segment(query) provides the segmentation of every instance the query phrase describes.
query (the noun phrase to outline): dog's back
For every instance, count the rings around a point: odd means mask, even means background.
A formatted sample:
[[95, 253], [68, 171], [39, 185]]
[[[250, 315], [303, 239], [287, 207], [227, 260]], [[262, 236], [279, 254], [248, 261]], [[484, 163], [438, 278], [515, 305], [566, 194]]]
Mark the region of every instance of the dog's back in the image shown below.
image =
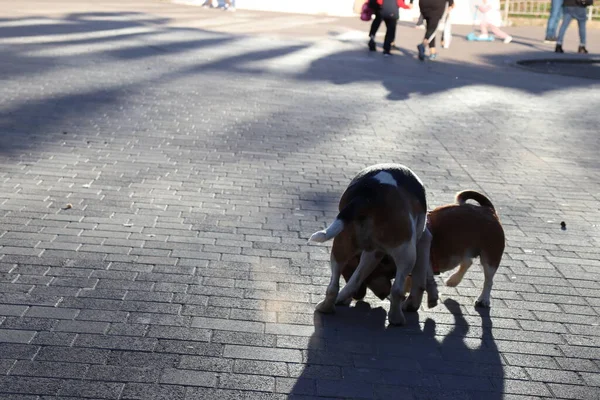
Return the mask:
[[[465, 258], [474, 258], [484, 254], [491, 265], [498, 265], [503, 254], [505, 243], [504, 231], [494, 207], [490, 200], [482, 194], [477, 192], [468, 190], [460, 192], [456, 195], [456, 203], [439, 207], [428, 213], [428, 228], [431, 232], [433, 237], [431, 251], [431, 258], [433, 270], [435, 274], [452, 269]], [[480, 205], [468, 204], [467, 200], [476, 200]]]
[[427, 208], [425, 189], [422, 183], [410, 169], [402, 165], [394, 164], [378, 164], [363, 170], [354, 178], [340, 200], [340, 206], [341, 214], [353, 204], [357, 205], [354, 217], [354, 224], [358, 248], [371, 250], [381, 244], [402, 239], [397, 236], [410, 236], [413, 232], [404, 231], [398, 227], [410, 227], [410, 221], [405, 221], [407, 217], [426, 212]]
[[[373, 250], [388, 242], [393, 242], [404, 239], [414, 233], [410, 231], [410, 226], [415, 224], [414, 228], [425, 221], [406, 221], [407, 218], [425, 215], [427, 208], [426, 196], [424, 186], [417, 176], [408, 168], [399, 164], [377, 164], [363, 170], [357, 174], [343, 194], [339, 203], [339, 213], [336, 219], [326, 230], [317, 232], [311, 236], [310, 241], [324, 242], [338, 236], [338, 242], [344, 241], [342, 236], [351, 241], [348, 246], [365, 250]], [[409, 228], [407, 232], [399, 227]]]

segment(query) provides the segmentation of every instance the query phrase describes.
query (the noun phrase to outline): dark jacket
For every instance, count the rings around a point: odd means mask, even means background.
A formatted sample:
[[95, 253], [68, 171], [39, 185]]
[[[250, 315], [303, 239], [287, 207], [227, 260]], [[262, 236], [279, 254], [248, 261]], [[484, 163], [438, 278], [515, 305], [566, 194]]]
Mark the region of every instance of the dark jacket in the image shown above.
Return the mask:
[[579, 4], [577, 0], [564, 0], [563, 3], [563, 7], [586, 7]]
[[387, 19], [385, 18], [398, 19], [399, 17], [399, 8], [405, 8], [405, 4], [404, 0], [369, 0], [369, 5], [374, 11], [379, 13], [382, 18]]

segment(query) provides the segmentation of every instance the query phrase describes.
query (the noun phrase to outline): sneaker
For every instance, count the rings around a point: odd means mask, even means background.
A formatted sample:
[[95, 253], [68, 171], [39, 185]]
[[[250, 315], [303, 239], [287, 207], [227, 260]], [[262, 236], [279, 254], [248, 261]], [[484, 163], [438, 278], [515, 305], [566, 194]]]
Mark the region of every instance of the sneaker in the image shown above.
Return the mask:
[[503, 42], [506, 44], [510, 43], [513, 39], [512, 36], [509, 36], [505, 38]]
[[388, 57], [391, 56], [391, 52], [389, 51], [384, 51], [383, 53], [384, 57]]
[[371, 38], [368, 43], [369, 50], [372, 51], [376, 51], [376, 44], [373, 38]]
[[431, 53], [429, 56], [429, 60], [433, 61], [437, 58], [437, 54], [435, 53]]
[[419, 24], [421, 25], [417, 25], [416, 24], [415, 29], [419, 29], [424, 30], [425, 28], [424, 24]]
[[547, 44], [556, 43], [557, 41], [557, 37], [551, 36], [549, 36], [544, 39], [543, 43]]
[[555, 51], [555, 53], [564, 53], [564, 51], [562, 47], [562, 44], [556, 44]]
[[424, 61], [425, 57], [425, 48], [423, 44], [419, 44], [417, 47], [418, 51], [418, 56], [419, 60]]
[[482, 40], [486, 40], [489, 39], [489, 35], [487, 34], [480, 34], [478, 38], [478, 39]]
[[588, 54], [588, 52], [586, 48], [584, 47], [586, 46], [579, 46], [578, 51], [579, 54]]

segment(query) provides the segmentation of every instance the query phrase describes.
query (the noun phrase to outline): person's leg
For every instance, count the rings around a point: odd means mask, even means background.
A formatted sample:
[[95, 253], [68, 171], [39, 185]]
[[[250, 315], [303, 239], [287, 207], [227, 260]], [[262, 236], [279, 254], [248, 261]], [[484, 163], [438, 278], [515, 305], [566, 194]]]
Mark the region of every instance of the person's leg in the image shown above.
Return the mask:
[[431, 35], [426, 36], [430, 52], [430, 59], [436, 59], [436, 37], [440, 21], [443, 15], [444, 11], [444, 6], [442, 6], [437, 8], [433, 14], [428, 22], [427, 31]]
[[562, 45], [566, 31], [573, 17], [572, 14], [571, 9], [574, 7], [564, 7], [564, 14], [562, 24], [559, 31], [557, 41], [557, 45]]
[[432, 11], [428, 8], [422, 8], [421, 11], [425, 21], [426, 27], [426, 31], [422, 43], [417, 46], [418, 52], [418, 58], [422, 61], [424, 61], [426, 48], [429, 46], [430, 39], [435, 33], [435, 28], [432, 24]]
[[587, 8], [581, 7], [576, 7], [577, 13], [576, 19], [577, 18], [579, 33], [580, 45], [580, 49], [585, 48], [586, 44], [586, 32], [587, 12]]
[[370, 39], [368, 44], [370, 51], [376, 51], [376, 47], [375, 38], [377, 32], [381, 24], [382, 20], [379, 7], [376, 2], [372, 8], [375, 14], [375, 18], [372, 22], [369, 34]]
[[481, 22], [480, 27], [480, 36], [487, 37], [488, 35], [488, 23], [484, 22]]
[[489, 27], [491, 31], [494, 35], [500, 39], [505, 39], [509, 37], [509, 35], [498, 27], [494, 25], [490, 24]]
[[382, 20], [381, 16], [378, 9], [375, 15], [375, 19], [372, 22], [369, 34], [370, 38], [374, 39], [377, 32], [381, 24]]
[[559, 22], [563, 15], [563, 0], [551, 0], [551, 9], [547, 24], [546, 35], [545, 41], [552, 41], [556, 39], [556, 36]]
[[384, 54], [390, 54], [392, 41], [393, 42], [394, 41], [397, 21], [395, 18], [385, 18], [384, 20], [386, 27], [386, 33], [384, 43]]

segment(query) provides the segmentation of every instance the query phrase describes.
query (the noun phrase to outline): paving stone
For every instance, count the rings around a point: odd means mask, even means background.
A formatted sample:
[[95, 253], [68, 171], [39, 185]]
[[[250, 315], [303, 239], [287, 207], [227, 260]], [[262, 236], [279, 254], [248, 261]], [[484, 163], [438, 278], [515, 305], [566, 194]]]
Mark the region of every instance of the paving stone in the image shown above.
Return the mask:
[[215, 373], [201, 371], [178, 369], [165, 369], [162, 374], [160, 381], [161, 383], [191, 386], [201, 386], [214, 387], [217, 381]]
[[130, 382], [146, 382], [150, 383], [157, 382], [161, 371], [154, 366], [150, 365], [146, 368], [127, 366], [91, 365], [84, 378], [95, 381], [112, 381], [129, 383]]
[[68, 321], [62, 320], [54, 327], [55, 331], [69, 332], [84, 333], [103, 333], [108, 329], [109, 324], [105, 322], [81, 321]]
[[227, 372], [231, 372], [234, 364], [233, 360], [229, 359], [225, 359], [217, 357], [195, 356], [183, 355], [179, 364], [179, 368], [184, 369], [191, 369], [204, 371]]
[[247, 359], [273, 361], [301, 362], [301, 354], [298, 350], [279, 349], [259, 347], [232, 345], [226, 345], [223, 352], [224, 357], [233, 358]]
[[0, 329], [0, 342], [17, 343], [29, 343], [33, 338], [36, 332], [32, 331], [16, 330], [4, 329]]
[[76, 363], [104, 364], [109, 354], [109, 350], [101, 349], [96, 349], [61, 347], [56, 347], [44, 347], [40, 349], [35, 358], [36, 361], [58, 361]]
[[133, 400], [141, 400], [145, 399], [154, 400], [184, 400], [186, 389], [184, 386], [168, 385], [155, 385], [136, 383], [127, 383], [122, 393], [122, 399]]
[[82, 378], [86, 372], [88, 366], [83, 364], [75, 364], [55, 362], [41, 362], [21, 361], [17, 361], [10, 371], [11, 375], [32, 376], [58, 378]]
[[62, 384], [58, 394], [67, 397], [87, 398], [112, 399], [118, 399], [123, 388], [124, 384], [120, 383], [104, 382], [94, 381], [96, 382], [76, 380], [76, 381], [67, 380]]

